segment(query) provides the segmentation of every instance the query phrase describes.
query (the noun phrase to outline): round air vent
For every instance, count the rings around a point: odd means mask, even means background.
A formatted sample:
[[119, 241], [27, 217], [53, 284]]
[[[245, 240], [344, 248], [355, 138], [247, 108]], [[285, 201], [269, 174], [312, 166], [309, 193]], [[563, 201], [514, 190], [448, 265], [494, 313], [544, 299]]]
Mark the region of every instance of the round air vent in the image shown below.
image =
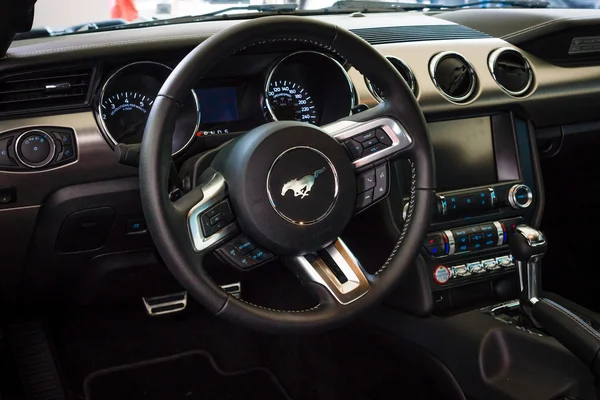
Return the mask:
[[[417, 96], [418, 91], [416, 79], [412, 71], [408, 65], [400, 59], [393, 56], [386, 56], [387, 59], [393, 64], [405, 81], [415, 96]], [[369, 79], [365, 77], [365, 82], [369, 91], [378, 101], [382, 101], [384, 97], [381, 90], [372, 83]]]
[[464, 102], [470, 99], [474, 92], [477, 84], [477, 78], [474, 70], [470, 63], [460, 54], [452, 52], [442, 52], [433, 57], [430, 63], [430, 74], [433, 82], [443, 96], [452, 101], [458, 103]]
[[533, 81], [533, 74], [530, 64], [520, 52], [511, 48], [501, 48], [491, 53], [488, 62], [489, 69], [494, 79], [504, 91], [513, 96], [522, 96], [530, 89]]

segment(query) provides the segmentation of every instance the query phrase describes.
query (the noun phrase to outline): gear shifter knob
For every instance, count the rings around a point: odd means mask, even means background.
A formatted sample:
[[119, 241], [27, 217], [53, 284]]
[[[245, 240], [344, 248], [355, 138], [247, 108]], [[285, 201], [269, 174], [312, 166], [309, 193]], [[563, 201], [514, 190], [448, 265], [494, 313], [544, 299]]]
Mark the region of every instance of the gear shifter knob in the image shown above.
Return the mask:
[[510, 238], [509, 247], [514, 260], [526, 263], [535, 257], [541, 259], [545, 254], [548, 248], [546, 240], [543, 234], [539, 231], [526, 225], [518, 225], [514, 235]]
[[546, 239], [543, 234], [539, 231], [526, 225], [517, 225], [515, 233], [510, 239], [509, 246], [512, 256], [517, 262], [520, 284], [520, 308], [536, 326], [540, 326], [534, 319], [532, 315], [532, 305], [537, 302], [541, 291], [541, 260], [548, 248]]

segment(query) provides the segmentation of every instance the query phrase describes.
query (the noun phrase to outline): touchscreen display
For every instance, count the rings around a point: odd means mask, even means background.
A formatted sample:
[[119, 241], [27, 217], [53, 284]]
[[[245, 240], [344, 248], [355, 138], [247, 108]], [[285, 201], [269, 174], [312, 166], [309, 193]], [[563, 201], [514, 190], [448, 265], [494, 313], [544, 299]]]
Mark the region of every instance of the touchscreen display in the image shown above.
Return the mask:
[[497, 177], [490, 117], [481, 117], [460, 120], [437, 122], [428, 124], [435, 155], [437, 179], [437, 191], [445, 191], [497, 183]]
[[201, 118], [201, 123], [206, 124], [220, 122], [229, 122], [238, 120], [238, 106], [237, 91], [235, 87], [217, 87], [213, 88], [209, 88], [197, 89], [196, 92], [200, 106]]

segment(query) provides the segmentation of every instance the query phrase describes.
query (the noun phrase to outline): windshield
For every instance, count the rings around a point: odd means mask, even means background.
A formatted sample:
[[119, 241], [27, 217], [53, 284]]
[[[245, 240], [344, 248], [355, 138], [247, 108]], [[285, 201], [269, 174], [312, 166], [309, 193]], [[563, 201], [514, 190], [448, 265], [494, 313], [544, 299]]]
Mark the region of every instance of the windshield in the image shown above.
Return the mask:
[[[199, 15], [216, 12], [223, 9], [233, 7], [239, 9], [227, 11], [229, 15], [237, 13], [259, 12], [259, 10], [241, 10], [248, 6], [255, 6], [259, 8], [265, 5], [297, 4], [299, 12], [306, 10], [317, 10], [330, 7], [334, 0], [300, 0], [296, 1], [278, 0], [37, 0], [33, 28], [46, 28], [57, 31], [63, 29], [73, 28], [77, 30], [95, 28], [114, 24], [116, 18], [118, 23], [125, 23], [151, 21], [191, 15]], [[600, 8], [600, 0], [549, 0], [544, 2], [543, 7], [560, 8]], [[401, 3], [413, 3], [417, 8], [420, 4], [429, 3], [439, 6], [444, 5], [455, 7], [469, 7], [469, 0], [433, 0], [424, 2], [423, 0], [408, 0]], [[489, 1], [479, 1], [472, 7], [492, 7], [515, 6], [509, 1]], [[383, 9], [391, 3], [385, 2], [380, 2]]]

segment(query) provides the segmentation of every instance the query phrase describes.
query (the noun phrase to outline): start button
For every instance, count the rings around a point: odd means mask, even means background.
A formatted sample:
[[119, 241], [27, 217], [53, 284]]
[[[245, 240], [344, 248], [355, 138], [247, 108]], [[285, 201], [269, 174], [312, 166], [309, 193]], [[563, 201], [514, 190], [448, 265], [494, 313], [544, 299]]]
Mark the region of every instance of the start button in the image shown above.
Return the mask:
[[440, 265], [435, 268], [433, 276], [434, 276], [434, 280], [439, 284], [442, 285], [448, 282], [448, 281], [451, 277], [451, 271], [446, 266]]

